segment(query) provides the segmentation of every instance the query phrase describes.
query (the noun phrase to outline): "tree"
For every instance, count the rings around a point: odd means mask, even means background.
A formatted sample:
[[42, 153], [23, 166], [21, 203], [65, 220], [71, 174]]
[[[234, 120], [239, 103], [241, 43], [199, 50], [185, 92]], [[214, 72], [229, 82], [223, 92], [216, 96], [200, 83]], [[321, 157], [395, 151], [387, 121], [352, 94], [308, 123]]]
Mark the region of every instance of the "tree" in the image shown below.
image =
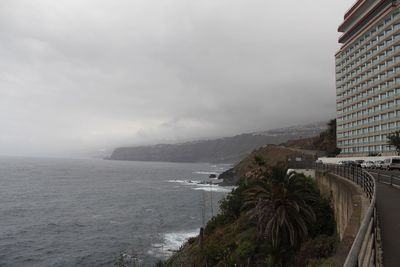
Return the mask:
[[387, 142], [389, 146], [394, 146], [398, 155], [400, 154], [400, 131], [396, 131], [391, 133], [387, 136], [388, 142]]
[[259, 237], [266, 239], [270, 242], [273, 249], [276, 253], [276, 266], [285, 266], [285, 249], [297, 249], [308, 236], [308, 226], [317, 220], [311, 204], [318, 200], [318, 195], [312, 190], [307, 182], [307, 178], [303, 175], [295, 173], [287, 174], [287, 169], [280, 167], [274, 167], [268, 175], [263, 179], [252, 189], [246, 192], [245, 197], [245, 207], [252, 207], [248, 212], [249, 216], [257, 219], [257, 226]]
[[334, 157], [340, 154], [341, 150], [337, 146], [337, 124], [336, 119], [333, 119], [329, 121], [327, 125], [327, 129], [321, 133], [320, 134], [318, 138], [316, 138], [315, 143], [316, 149], [323, 151], [326, 151], [328, 157]]

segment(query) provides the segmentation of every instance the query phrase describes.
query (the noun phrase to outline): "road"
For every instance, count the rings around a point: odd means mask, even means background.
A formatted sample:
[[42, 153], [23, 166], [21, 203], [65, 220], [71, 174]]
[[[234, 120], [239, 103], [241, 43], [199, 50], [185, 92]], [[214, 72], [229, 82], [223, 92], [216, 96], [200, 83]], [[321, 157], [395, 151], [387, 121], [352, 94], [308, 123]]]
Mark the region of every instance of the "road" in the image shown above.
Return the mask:
[[376, 183], [377, 187], [377, 205], [378, 215], [382, 238], [383, 256], [383, 266], [388, 267], [395, 267], [400, 266], [400, 239], [399, 235], [400, 231], [400, 212], [398, 212], [398, 206], [400, 203], [400, 188], [395, 186], [390, 186], [390, 182], [392, 179], [392, 184], [400, 186], [400, 171], [367, 170], [377, 179], [379, 174], [379, 178], [380, 182]]
[[400, 212], [398, 212], [398, 206], [400, 203], [400, 190], [385, 184], [377, 183], [377, 204], [378, 216], [381, 229], [383, 250], [383, 266], [388, 267], [396, 267], [400, 265], [400, 235], [399, 237], [400, 229]]
[[382, 183], [391, 184], [400, 187], [400, 171], [396, 170], [388, 171], [389, 170], [384, 170], [368, 169], [367, 171], [374, 175], [378, 182]]

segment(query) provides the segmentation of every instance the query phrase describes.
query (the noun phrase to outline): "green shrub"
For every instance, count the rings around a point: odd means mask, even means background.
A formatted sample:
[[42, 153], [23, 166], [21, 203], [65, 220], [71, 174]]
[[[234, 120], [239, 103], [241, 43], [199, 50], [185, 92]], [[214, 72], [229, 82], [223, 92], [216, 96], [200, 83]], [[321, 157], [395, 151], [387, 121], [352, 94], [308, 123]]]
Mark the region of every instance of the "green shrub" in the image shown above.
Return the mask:
[[187, 241], [188, 244], [193, 244], [197, 241], [197, 237], [190, 237]]
[[243, 208], [244, 200], [243, 194], [250, 188], [254, 186], [255, 182], [250, 182], [244, 179], [241, 179], [238, 184], [237, 188], [235, 189], [229, 194], [219, 202], [220, 206], [220, 216], [222, 217], [216, 219], [220, 224], [220, 225], [232, 223], [240, 217], [241, 212], [244, 212]]
[[333, 210], [331, 206], [331, 199], [320, 196], [318, 200], [313, 205], [313, 209], [315, 213], [317, 221], [313, 224], [308, 226], [309, 230], [310, 238], [314, 238], [320, 235], [326, 235], [330, 236], [335, 234], [336, 230], [336, 224]]
[[297, 254], [296, 259], [296, 266], [308, 266], [307, 264], [313, 259], [318, 259], [327, 258], [331, 256], [335, 253], [338, 243], [338, 238], [335, 234], [334, 236], [321, 235], [314, 239], [309, 240], [304, 243], [303, 244], [300, 250]]
[[216, 229], [223, 226], [227, 223], [227, 220], [226, 215], [220, 214], [211, 218], [207, 224], [205, 228], [205, 235], [209, 235], [213, 233], [215, 230]]
[[326, 259], [313, 259], [308, 263], [307, 267], [329, 267], [333, 266], [333, 260], [330, 258]]
[[239, 245], [236, 250], [236, 253], [239, 258], [245, 259], [252, 256], [254, 253], [256, 249], [256, 245], [255, 242], [246, 241], [239, 244]]
[[217, 264], [219, 262], [223, 262], [230, 261], [230, 257], [231, 253], [235, 250], [236, 246], [234, 243], [228, 245], [224, 245], [218, 242], [208, 242], [210, 243], [206, 244], [204, 248], [202, 253], [204, 257], [208, 263], [208, 265], [213, 266]]
[[262, 156], [256, 155], [255, 157], [254, 155], [254, 160], [258, 166], [264, 166], [266, 165], [266, 161], [265, 160]]

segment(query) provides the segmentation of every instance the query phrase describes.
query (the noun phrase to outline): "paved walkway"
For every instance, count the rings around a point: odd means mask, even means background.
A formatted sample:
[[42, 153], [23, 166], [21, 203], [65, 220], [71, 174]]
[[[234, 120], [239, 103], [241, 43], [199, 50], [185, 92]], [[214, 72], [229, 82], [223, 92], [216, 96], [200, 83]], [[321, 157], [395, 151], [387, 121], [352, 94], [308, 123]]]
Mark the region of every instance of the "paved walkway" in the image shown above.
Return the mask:
[[383, 263], [384, 267], [396, 267], [400, 266], [400, 189], [391, 187], [391, 186], [379, 183], [377, 183], [377, 203], [378, 215], [380, 222], [383, 244]]

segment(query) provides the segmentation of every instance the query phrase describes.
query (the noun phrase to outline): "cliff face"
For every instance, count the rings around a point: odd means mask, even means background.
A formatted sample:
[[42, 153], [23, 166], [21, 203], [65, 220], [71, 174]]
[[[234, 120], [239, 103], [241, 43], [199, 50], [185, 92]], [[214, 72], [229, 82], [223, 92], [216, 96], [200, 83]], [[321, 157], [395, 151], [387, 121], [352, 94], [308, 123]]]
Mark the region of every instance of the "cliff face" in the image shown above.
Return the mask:
[[152, 146], [130, 147], [117, 148], [109, 158], [113, 160], [150, 161], [186, 162], [200, 162], [229, 163], [236, 162], [245, 156], [255, 148], [263, 145], [267, 143], [279, 143], [287, 139], [279, 135], [275, 137], [249, 134], [244, 134], [238, 136], [213, 140], [200, 141], [196, 142], [191, 142], [179, 144], [163, 144]]
[[255, 149], [268, 144], [279, 144], [292, 139], [308, 137], [317, 135], [325, 128], [324, 124], [314, 124], [312, 125], [300, 126], [255, 133], [245, 134], [224, 138], [177, 144], [163, 144], [152, 146], [126, 147], [117, 148], [112, 154], [110, 158], [112, 160], [147, 161], [187, 162], [201, 162], [224, 163], [235, 163], [246, 157]]

